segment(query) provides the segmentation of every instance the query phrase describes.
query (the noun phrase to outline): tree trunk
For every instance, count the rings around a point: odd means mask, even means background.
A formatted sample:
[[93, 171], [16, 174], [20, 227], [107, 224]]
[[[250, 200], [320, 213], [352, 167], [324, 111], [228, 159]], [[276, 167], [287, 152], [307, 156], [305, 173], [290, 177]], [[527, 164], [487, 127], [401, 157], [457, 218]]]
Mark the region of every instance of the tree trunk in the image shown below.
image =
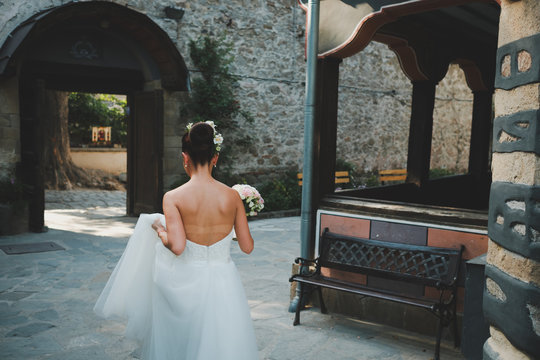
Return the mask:
[[68, 92], [50, 90], [46, 90], [43, 119], [44, 119], [43, 133], [44, 139], [44, 147], [43, 152], [45, 189], [69, 190], [75, 186], [80, 187], [92, 187], [110, 189], [118, 188], [118, 182], [111, 176], [99, 171], [82, 169], [74, 164], [71, 157], [69, 136], [68, 119], [69, 110], [68, 105]]

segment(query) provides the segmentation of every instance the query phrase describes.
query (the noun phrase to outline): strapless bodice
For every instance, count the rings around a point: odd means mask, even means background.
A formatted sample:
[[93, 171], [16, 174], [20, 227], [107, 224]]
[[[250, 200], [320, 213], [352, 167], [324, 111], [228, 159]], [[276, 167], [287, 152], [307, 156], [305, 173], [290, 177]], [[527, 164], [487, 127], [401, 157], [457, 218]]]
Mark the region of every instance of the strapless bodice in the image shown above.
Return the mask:
[[184, 252], [180, 256], [184, 261], [195, 262], [230, 262], [230, 251], [232, 236], [232, 232], [221, 240], [209, 246], [201, 245], [186, 239], [186, 246]]
[[169, 261], [177, 261], [193, 263], [227, 263], [231, 261], [230, 254], [231, 241], [233, 237], [233, 233], [231, 230], [231, 233], [221, 240], [209, 246], [201, 245], [186, 239], [186, 245], [184, 251], [179, 256], [175, 256], [171, 251], [164, 247], [161, 242], [156, 243], [156, 252]]

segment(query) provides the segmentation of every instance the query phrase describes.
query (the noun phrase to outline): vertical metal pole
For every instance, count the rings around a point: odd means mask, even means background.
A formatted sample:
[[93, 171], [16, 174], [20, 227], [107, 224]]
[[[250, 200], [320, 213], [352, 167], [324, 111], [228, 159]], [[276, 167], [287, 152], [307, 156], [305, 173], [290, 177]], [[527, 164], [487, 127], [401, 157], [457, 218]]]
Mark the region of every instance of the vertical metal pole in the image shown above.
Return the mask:
[[[307, 59], [306, 70], [306, 92], [304, 114], [304, 145], [302, 199], [301, 210], [301, 257], [310, 258], [313, 256], [313, 246], [312, 242], [313, 226], [312, 215], [314, 211], [313, 206], [313, 171], [315, 124], [316, 90], [317, 62], [318, 46], [319, 24], [319, 0], [309, 0], [308, 5], [307, 41], [306, 54]], [[302, 304], [298, 304], [300, 292], [300, 284], [298, 284], [295, 297], [291, 302], [289, 308], [290, 313], [296, 311], [296, 307]], [[299, 271], [304, 271], [302, 266]]]

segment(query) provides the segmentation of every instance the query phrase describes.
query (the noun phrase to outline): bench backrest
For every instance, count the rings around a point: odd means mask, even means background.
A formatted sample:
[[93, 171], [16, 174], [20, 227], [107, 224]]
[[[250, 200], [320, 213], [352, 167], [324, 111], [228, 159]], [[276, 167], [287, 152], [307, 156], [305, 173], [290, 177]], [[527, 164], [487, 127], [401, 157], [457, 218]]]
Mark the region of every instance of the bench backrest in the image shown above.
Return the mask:
[[321, 237], [319, 249], [319, 266], [352, 272], [378, 276], [398, 280], [405, 280], [437, 287], [451, 287], [457, 279], [463, 248], [457, 249], [452, 249], [413, 245], [365, 239], [331, 233], [326, 228]]
[[[335, 174], [335, 184], [344, 183], [348, 183], [350, 182], [349, 173], [348, 171], [336, 171]], [[298, 185], [302, 187], [303, 181], [303, 173], [297, 173]]]
[[407, 177], [407, 169], [392, 169], [390, 170], [380, 170], [379, 173], [379, 181], [381, 182], [394, 181], [405, 181]]

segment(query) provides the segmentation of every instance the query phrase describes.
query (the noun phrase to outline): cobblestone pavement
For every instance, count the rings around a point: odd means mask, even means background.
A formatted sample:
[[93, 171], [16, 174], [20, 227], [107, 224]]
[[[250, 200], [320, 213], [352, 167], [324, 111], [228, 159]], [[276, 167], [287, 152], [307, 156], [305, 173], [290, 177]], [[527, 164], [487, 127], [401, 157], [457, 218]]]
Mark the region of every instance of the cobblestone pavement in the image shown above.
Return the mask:
[[[138, 344], [121, 336], [125, 325], [120, 321], [104, 320], [93, 315], [92, 308], [122, 252], [137, 219], [125, 216], [125, 193], [116, 191], [63, 191], [59, 192], [47, 192], [46, 221], [49, 231], [42, 234], [31, 233], [14, 236], [0, 237], [0, 245], [53, 241], [66, 250], [16, 255], [7, 255], [0, 250], [0, 359], [64, 359], [68, 360], [133, 359], [138, 358]], [[322, 315], [316, 309], [303, 312], [301, 326], [292, 327], [293, 314], [287, 312], [289, 301], [289, 282], [292, 261], [299, 251], [299, 216], [251, 221], [250, 226], [256, 243], [254, 252], [248, 256], [233, 247], [232, 256], [242, 277], [254, 322], [261, 359], [277, 360], [307, 358], [334, 359], [431, 359], [434, 347], [434, 339], [333, 314]], [[443, 344], [441, 359], [462, 359], [462, 355], [447, 344]]]

